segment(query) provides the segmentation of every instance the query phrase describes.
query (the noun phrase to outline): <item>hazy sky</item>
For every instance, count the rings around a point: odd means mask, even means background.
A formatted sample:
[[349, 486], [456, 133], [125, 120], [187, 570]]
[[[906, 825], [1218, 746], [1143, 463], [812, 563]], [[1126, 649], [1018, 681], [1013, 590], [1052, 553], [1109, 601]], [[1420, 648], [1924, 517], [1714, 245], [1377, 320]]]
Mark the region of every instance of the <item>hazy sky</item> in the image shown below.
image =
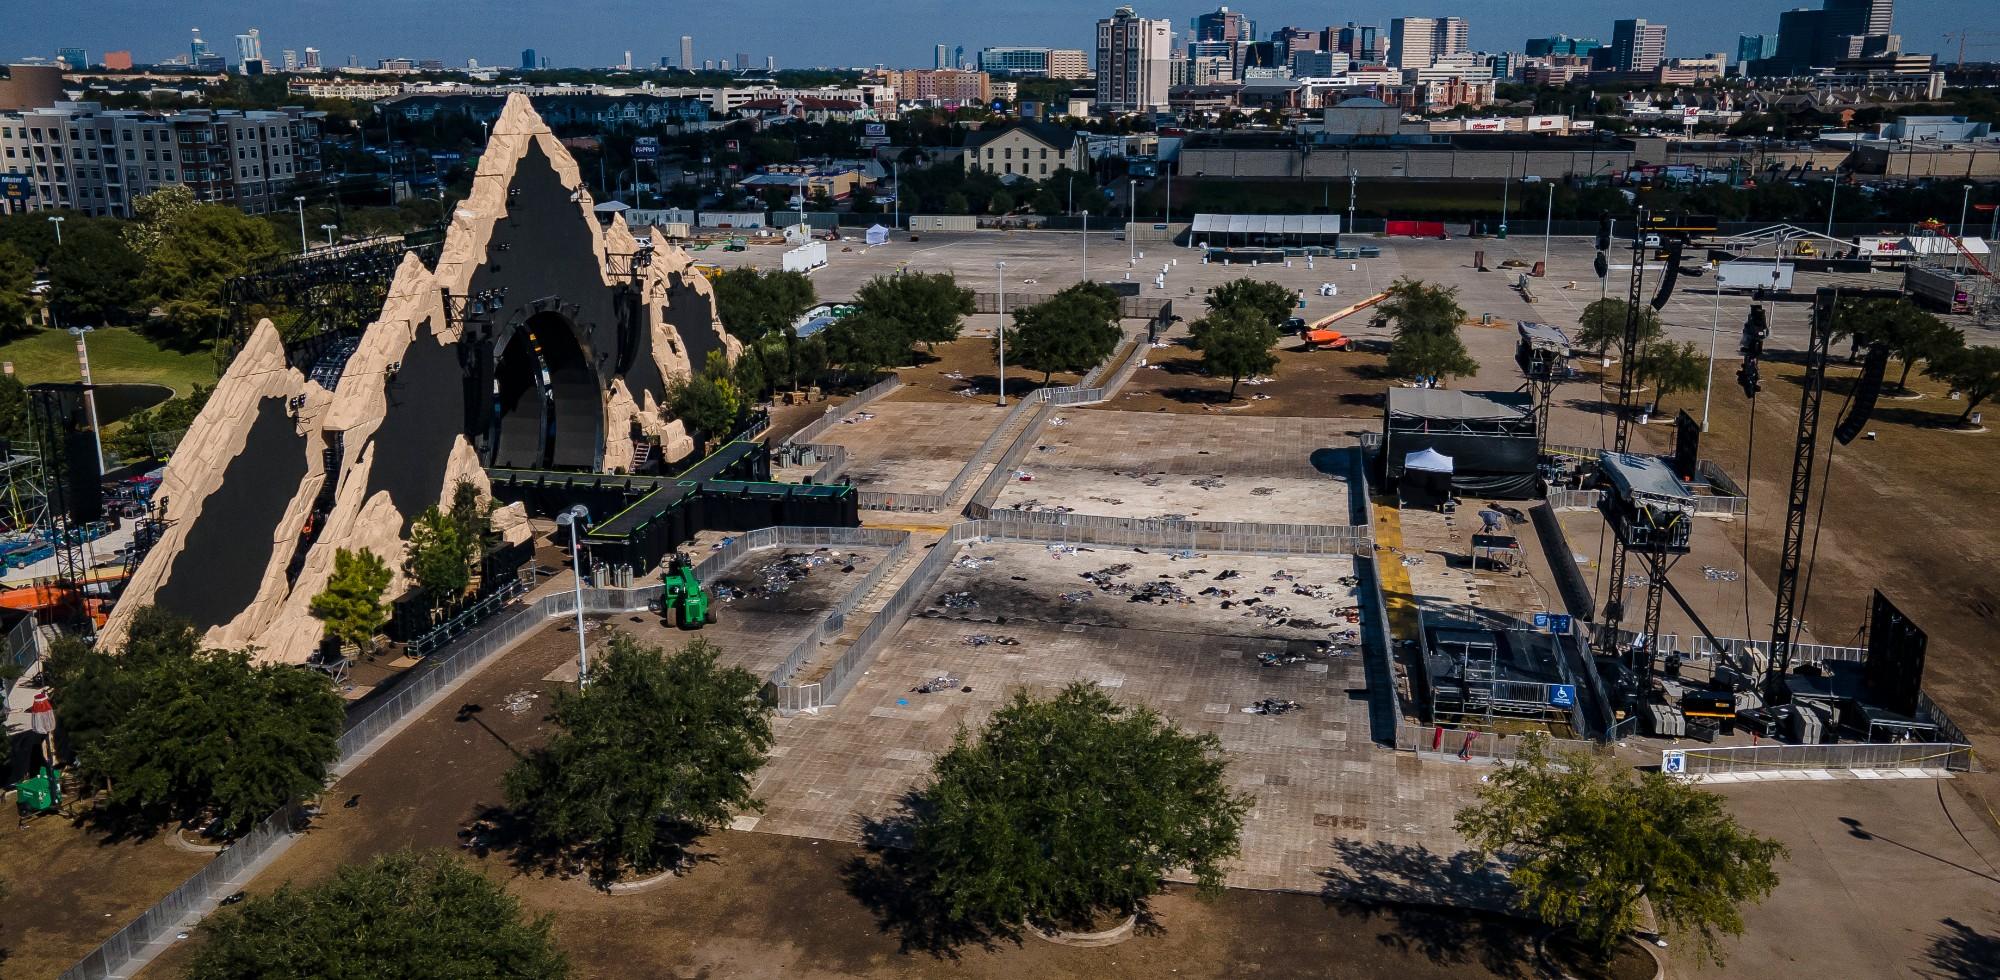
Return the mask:
[[[95, 60], [106, 50], [130, 49], [140, 61], [162, 60], [187, 51], [188, 28], [200, 26], [213, 49], [235, 60], [234, 34], [259, 27], [267, 59], [276, 60], [284, 48], [318, 47], [329, 65], [341, 65], [351, 53], [370, 66], [381, 57], [439, 58], [459, 66], [469, 57], [488, 64], [515, 65], [526, 46], [559, 65], [609, 65], [630, 49], [637, 64], [656, 64], [661, 56], [677, 57], [679, 35], [694, 35], [697, 60], [775, 55], [783, 66], [885, 64], [928, 67], [937, 42], [975, 50], [999, 43], [1091, 48], [1095, 20], [1118, 5], [1064, 0], [710, 0], [217, 0], [7, 0], [0, 59], [52, 55], [57, 46], [82, 45]], [[1519, 51], [1525, 38], [1558, 32], [1608, 39], [1613, 19], [1636, 15], [1667, 23], [1671, 55], [1734, 51], [1737, 34], [1775, 32], [1778, 12], [1818, 0], [1677, 0], [1673, 3], [1575, 0], [1452, 0], [1334, 3], [1269, 0], [1231, 5], [1251, 15], [1263, 37], [1282, 25], [1316, 28], [1348, 21], [1386, 25], [1391, 16], [1466, 16], [1474, 49]], [[1946, 31], [1990, 26], [1995, 0], [1903, 0], [1894, 21], [1908, 51], [1956, 54], [1941, 35]], [[1142, 0], [1134, 5], [1143, 16], [1172, 18], [1180, 30], [1209, 4]], [[2000, 48], [1967, 51], [1967, 57], [2000, 58]]]

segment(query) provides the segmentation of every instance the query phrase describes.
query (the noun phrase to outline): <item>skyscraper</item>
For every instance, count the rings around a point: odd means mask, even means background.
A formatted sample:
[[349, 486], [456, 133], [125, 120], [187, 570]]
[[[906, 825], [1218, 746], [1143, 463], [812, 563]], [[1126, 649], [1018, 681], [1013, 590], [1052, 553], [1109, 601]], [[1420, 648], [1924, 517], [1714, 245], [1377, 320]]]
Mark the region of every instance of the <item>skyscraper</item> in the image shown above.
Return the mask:
[[1096, 66], [1096, 102], [1101, 110], [1116, 112], [1148, 112], [1164, 110], [1167, 106], [1171, 75], [1172, 38], [1171, 21], [1140, 18], [1131, 6], [1121, 6], [1112, 16], [1097, 21]]
[[1469, 51], [1469, 29], [1467, 21], [1462, 17], [1448, 16], [1436, 19], [1433, 38], [1432, 53], [1433, 58], [1462, 53]]
[[771, 72], [775, 72], [778, 66], [775, 55], [767, 55], [765, 61], [765, 70]]
[[1231, 10], [1225, 5], [1215, 11], [1198, 15], [1193, 24], [1195, 41], [1246, 43], [1255, 40], [1255, 25], [1245, 14]]
[[1391, 19], [1388, 64], [1398, 69], [1430, 67], [1433, 60], [1438, 22], [1434, 18], [1413, 17]]
[[1893, 29], [1893, 0], [1824, 0], [1823, 7], [1826, 13], [1826, 28], [1831, 34], [1859, 36], [1891, 34]]
[[532, 48], [525, 48], [521, 54], [521, 69], [525, 71], [531, 71], [536, 69], [538, 62], [536, 49]]
[[284, 49], [281, 56], [281, 60], [283, 68], [286, 72], [292, 72], [298, 70], [298, 54], [296, 50], [290, 49]]
[[1667, 25], [1650, 23], [1643, 19], [1626, 19], [1614, 21], [1614, 37], [1607, 51], [1608, 67], [1615, 71], [1630, 72], [1652, 71], [1663, 62], [1666, 43]]
[[933, 69], [941, 70], [953, 67], [951, 63], [951, 56], [950, 47], [946, 44], [940, 43], [935, 46]]
[[747, 53], [738, 52], [735, 58], [735, 66], [738, 71], [745, 71], [749, 70], [751, 65], [750, 57]]
[[1778, 49], [1778, 37], [1773, 34], [1758, 34], [1754, 35], [1739, 35], [1737, 51], [1737, 60], [1740, 66], [1747, 66], [1752, 62], [1760, 61], [1775, 55]]
[[694, 42], [691, 36], [683, 35], [680, 39], [680, 61], [679, 65], [682, 69], [691, 71], [695, 68], [694, 55]]
[[321, 68], [320, 51], [316, 48], [310, 46], [304, 49], [304, 55], [303, 68], [307, 70], [317, 70]]
[[1331, 39], [1323, 37], [1322, 45], [1328, 50], [1346, 53], [1352, 62], [1373, 62], [1378, 60], [1378, 48], [1379, 28], [1371, 25], [1365, 26], [1349, 22], [1339, 29], [1330, 28], [1324, 33], [1332, 35]]
[[191, 30], [190, 57], [190, 63], [198, 63], [202, 57], [209, 53], [208, 47], [201, 35], [201, 30], [197, 27]]
[[1587, 57], [1594, 51], [1604, 45], [1596, 38], [1571, 37], [1565, 34], [1557, 34], [1548, 37], [1528, 39], [1525, 44], [1525, 54], [1529, 57], [1570, 56]]
[[80, 71], [89, 67], [89, 61], [86, 50], [81, 47], [61, 47], [56, 50], [55, 60], [68, 66], [69, 70]]
[[252, 28], [248, 33], [236, 35], [239, 63], [245, 63], [253, 61], [262, 61], [260, 30]]

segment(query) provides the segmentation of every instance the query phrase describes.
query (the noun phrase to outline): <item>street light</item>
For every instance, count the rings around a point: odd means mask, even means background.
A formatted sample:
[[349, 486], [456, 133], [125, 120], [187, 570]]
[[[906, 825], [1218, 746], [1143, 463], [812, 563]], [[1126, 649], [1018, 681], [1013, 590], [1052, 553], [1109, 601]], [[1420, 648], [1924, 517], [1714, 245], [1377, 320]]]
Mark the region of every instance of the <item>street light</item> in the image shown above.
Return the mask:
[[306, 198], [302, 196], [295, 196], [294, 201], [297, 206], [302, 253], [309, 251], [309, 244], [307, 238], [304, 210]]
[[574, 586], [573, 590], [579, 653], [578, 658], [579, 679], [579, 689], [587, 686], [588, 662], [582, 592], [583, 570], [580, 560], [579, 538], [581, 525], [589, 521], [589, 511], [583, 504], [576, 504], [555, 518], [558, 526], [565, 525], [570, 529]]
[[997, 272], [999, 321], [997, 332], [998, 360], [999, 364], [998, 379], [998, 387], [999, 391], [998, 402], [999, 407], [1006, 407], [1005, 380], [1005, 340], [1006, 312], [1004, 296], [1006, 261], [997, 261], [995, 267]]
[[1839, 172], [1836, 166], [1831, 181], [1831, 188], [1826, 235], [1832, 238], [1835, 218], [1839, 181]]
[[320, 227], [326, 235], [328, 248], [334, 247], [334, 232], [339, 227], [335, 224], [323, 224]]
[[1553, 204], [1556, 190], [1555, 183], [1551, 180], [1548, 185], [1549, 191], [1545, 221], [1545, 241], [1543, 273], [1546, 277], [1549, 271], [1550, 253], [1550, 245], [1552, 234], [1552, 226]]
[[1136, 264], [1136, 246], [1134, 241], [1133, 226], [1136, 222], [1136, 178], [1129, 180], [1128, 195], [1128, 224], [1126, 235], [1128, 242], [1128, 264]]
[[1088, 221], [1091, 213], [1087, 209], [1081, 212], [1082, 218], [1082, 281], [1089, 282], [1088, 263]]
[[47, 219], [54, 224], [56, 244], [59, 248], [62, 244], [62, 223], [65, 219], [61, 216], [52, 216]]
[[89, 326], [72, 326], [68, 332], [76, 338], [76, 347], [80, 369], [81, 380], [84, 387], [84, 398], [95, 445], [99, 474], [104, 473], [105, 469], [100, 430], [92, 385], [92, 380], [85, 336], [94, 329]]

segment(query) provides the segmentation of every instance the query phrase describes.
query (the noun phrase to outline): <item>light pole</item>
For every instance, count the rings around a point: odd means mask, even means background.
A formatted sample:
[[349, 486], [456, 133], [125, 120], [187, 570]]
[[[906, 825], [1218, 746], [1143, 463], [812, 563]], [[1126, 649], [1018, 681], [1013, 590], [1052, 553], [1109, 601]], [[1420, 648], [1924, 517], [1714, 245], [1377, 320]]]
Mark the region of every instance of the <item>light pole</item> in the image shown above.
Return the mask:
[[1081, 212], [1082, 218], [1082, 281], [1089, 282], [1088, 263], [1088, 221], [1091, 213], [1087, 209]]
[[1543, 269], [1546, 277], [1551, 256], [1550, 247], [1552, 235], [1552, 225], [1553, 205], [1555, 193], [1555, 184], [1552, 180], [1549, 184], [1549, 191], [1545, 221], [1545, 243]]
[[76, 347], [80, 369], [81, 380], [84, 387], [84, 398], [95, 446], [99, 474], [105, 472], [100, 429], [98, 419], [85, 336], [94, 329], [89, 326], [74, 326], [69, 329], [69, 333], [76, 338]]
[[1964, 247], [1963, 242], [1969, 210], [1969, 201], [1974, 185], [1967, 183], [1964, 187], [1960, 218], [1957, 228], [1957, 232], [1959, 240], [1954, 260], [1954, 271], [1962, 269], [1964, 256]]
[[998, 261], [995, 266], [997, 272], [999, 321], [997, 329], [999, 370], [998, 371], [998, 407], [1006, 407], [1005, 380], [1005, 337], [1006, 313], [1004, 292], [1006, 265], [1005, 261]]
[[1358, 189], [1358, 177], [1356, 171], [1350, 167], [1349, 179], [1350, 185], [1350, 200], [1348, 210], [1348, 221], [1346, 231], [1351, 234], [1359, 233], [1355, 227], [1356, 215], [1356, 201]]
[[334, 247], [334, 231], [339, 227], [335, 224], [324, 224], [319, 227], [325, 233], [327, 240], [327, 247], [330, 248]]
[[[1719, 326], [1719, 301], [1721, 289], [1720, 284], [1715, 282], [1713, 292], [1710, 346], [1704, 395], [1704, 403], [1702, 417], [1702, 431], [1707, 432], [1709, 428], [1709, 417], [1711, 404], [1717, 337]], [[1713, 272], [1719, 277], [1719, 265]]]
[[573, 590], [578, 641], [579, 689], [587, 687], [588, 671], [588, 659], [583, 608], [582, 586], [584, 571], [580, 561], [579, 539], [581, 531], [580, 525], [589, 520], [588, 508], [578, 503], [556, 517], [556, 524], [568, 526], [570, 530], [574, 584]]
[[62, 223], [65, 219], [61, 216], [52, 216], [47, 219], [54, 224], [56, 244], [59, 248], [62, 244]]
[[309, 252], [309, 244], [307, 236], [304, 211], [305, 197], [295, 195], [294, 200], [297, 208], [301, 241], [301, 253]]
[[1839, 182], [1838, 171], [1836, 167], [1831, 182], [1831, 189], [1826, 232], [1827, 237], [1832, 237], [1834, 224]]
[[1128, 264], [1136, 264], [1136, 245], [1134, 239], [1134, 226], [1136, 222], [1136, 178], [1129, 180], [1128, 193], [1128, 226], [1126, 234], [1128, 241]]

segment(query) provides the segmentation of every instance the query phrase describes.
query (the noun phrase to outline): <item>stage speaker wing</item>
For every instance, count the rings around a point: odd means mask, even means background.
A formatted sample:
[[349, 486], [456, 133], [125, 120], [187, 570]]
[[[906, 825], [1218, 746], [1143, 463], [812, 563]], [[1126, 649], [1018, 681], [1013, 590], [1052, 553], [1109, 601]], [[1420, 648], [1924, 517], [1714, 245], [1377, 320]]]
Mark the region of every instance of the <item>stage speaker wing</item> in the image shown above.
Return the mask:
[[1878, 343], [1870, 348], [1852, 400], [1846, 414], [1839, 422], [1835, 430], [1835, 438], [1842, 446], [1850, 443], [1864, 430], [1879, 396], [1890, 354], [1889, 347]]

